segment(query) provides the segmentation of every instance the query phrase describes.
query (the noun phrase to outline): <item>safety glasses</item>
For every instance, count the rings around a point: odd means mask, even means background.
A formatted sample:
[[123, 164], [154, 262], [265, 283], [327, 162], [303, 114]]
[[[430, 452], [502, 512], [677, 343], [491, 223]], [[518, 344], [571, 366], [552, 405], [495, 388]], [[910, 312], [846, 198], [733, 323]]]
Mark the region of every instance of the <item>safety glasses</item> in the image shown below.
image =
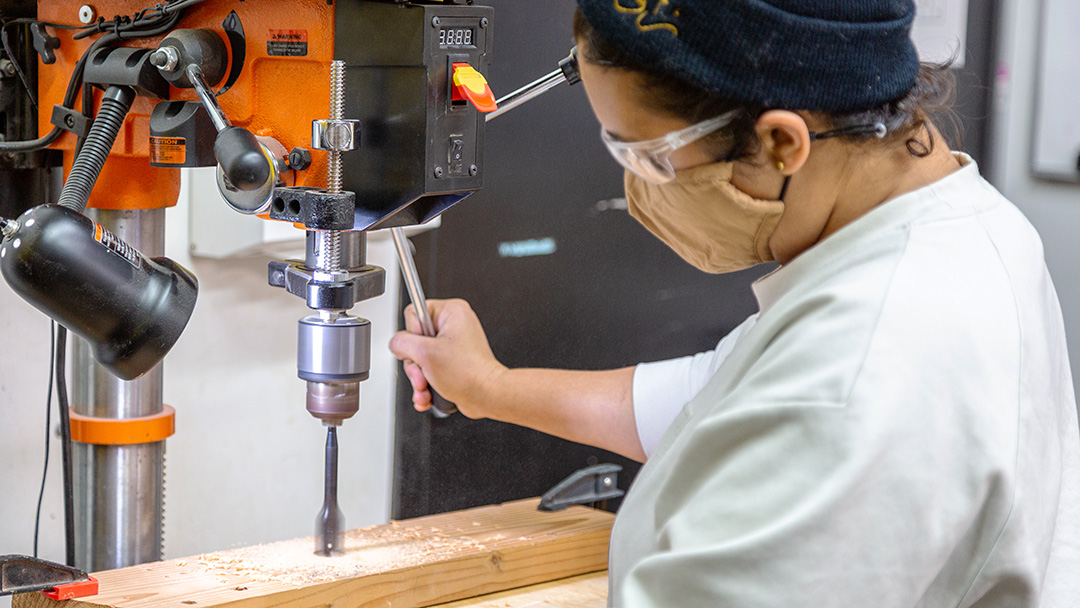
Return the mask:
[[677, 150], [706, 136], [728, 125], [736, 116], [738, 112], [730, 112], [670, 133], [662, 137], [647, 141], [631, 142], [621, 141], [605, 129], [601, 128], [601, 137], [611, 154], [619, 164], [639, 177], [654, 184], [662, 184], [672, 181], [676, 174], [670, 160], [671, 155]]

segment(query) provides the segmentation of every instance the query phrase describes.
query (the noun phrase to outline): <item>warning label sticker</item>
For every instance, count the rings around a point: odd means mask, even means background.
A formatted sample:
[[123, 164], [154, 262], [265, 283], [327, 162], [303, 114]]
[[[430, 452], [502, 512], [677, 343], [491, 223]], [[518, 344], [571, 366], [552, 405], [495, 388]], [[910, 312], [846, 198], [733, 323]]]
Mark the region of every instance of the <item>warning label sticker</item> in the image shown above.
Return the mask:
[[112, 233], [105, 229], [99, 224], [95, 222], [94, 225], [95, 232], [94, 239], [113, 253], [123, 258], [129, 263], [136, 268], [140, 268], [142, 264], [142, 256], [138, 251]]
[[269, 30], [267, 45], [267, 55], [276, 56], [299, 57], [308, 55], [308, 36], [306, 30]]
[[160, 137], [152, 136], [150, 139], [150, 162], [155, 164], [178, 165], [183, 165], [186, 161], [186, 142], [185, 138], [172, 137]]

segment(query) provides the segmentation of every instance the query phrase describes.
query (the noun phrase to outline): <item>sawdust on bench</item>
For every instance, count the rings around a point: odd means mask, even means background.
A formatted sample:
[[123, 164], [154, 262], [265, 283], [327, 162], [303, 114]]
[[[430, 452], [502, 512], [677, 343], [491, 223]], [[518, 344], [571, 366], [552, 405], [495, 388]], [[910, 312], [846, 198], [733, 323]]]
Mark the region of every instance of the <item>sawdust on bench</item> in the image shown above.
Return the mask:
[[344, 555], [325, 557], [314, 554], [314, 541], [311, 537], [207, 554], [198, 557], [198, 562], [203, 571], [221, 577], [221, 583], [234, 584], [239, 580], [300, 586], [315, 583], [336, 581], [426, 564], [459, 555], [467, 550], [483, 550], [484, 546], [477, 540], [467, 537], [451, 537], [434, 527], [408, 527], [395, 522], [389, 525], [353, 530], [346, 533]]

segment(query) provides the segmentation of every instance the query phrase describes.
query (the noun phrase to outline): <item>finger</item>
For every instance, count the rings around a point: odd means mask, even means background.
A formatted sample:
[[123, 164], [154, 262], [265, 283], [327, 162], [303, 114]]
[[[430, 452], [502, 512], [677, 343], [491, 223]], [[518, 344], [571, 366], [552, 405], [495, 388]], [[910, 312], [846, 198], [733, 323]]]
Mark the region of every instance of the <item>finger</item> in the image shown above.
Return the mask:
[[428, 300], [428, 307], [431, 317], [433, 327], [437, 335], [448, 320], [458, 315], [462, 306], [469, 307], [466, 301], [458, 299], [450, 300]]
[[405, 317], [406, 330], [414, 334], [423, 335], [422, 326], [417, 315], [414, 305], [410, 304], [405, 310]]
[[460, 306], [463, 300], [443, 300], [433, 299], [427, 301], [427, 306], [430, 318], [435, 335], [440, 335], [442, 321], [449, 312]]
[[404, 369], [407, 376], [414, 391], [417, 392], [426, 391], [429, 386], [428, 382], [421, 368], [413, 362], [409, 361], [405, 365]]
[[410, 360], [422, 365], [426, 363], [427, 359], [427, 351], [428, 343], [431, 339], [409, 332], [397, 332], [392, 338], [389, 344], [389, 350], [401, 361]]
[[424, 412], [430, 409], [432, 405], [432, 400], [430, 391], [422, 391], [418, 392], [414, 392], [413, 399], [414, 408], [420, 412]]

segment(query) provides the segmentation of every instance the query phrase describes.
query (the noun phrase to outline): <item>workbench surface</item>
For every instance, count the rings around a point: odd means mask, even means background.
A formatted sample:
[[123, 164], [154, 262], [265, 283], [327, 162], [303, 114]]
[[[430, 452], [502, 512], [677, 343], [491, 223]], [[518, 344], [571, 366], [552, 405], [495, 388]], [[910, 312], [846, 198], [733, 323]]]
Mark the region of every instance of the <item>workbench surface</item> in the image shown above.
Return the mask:
[[[475, 597], [479, 599], [453, 606], [489, 606], [483, 596], [517, 588], [526, 588], [496, 600], [503, 608], [563, 597], [566, 606], [602, 606], [607, 592], [603, 574], [578, 580], [572, 577], [605, 571], [613, 514], [577, 506], [553, 513], [537, 511], [538, 498], [396, 522], [347, 532], [344, 556], [332, 558], [314, 556], [314, 539], [299, 539], [96, 573], [102, 587], [98, 595], [66, 602], [62, 608], [280, 608], [320, 606], [435, 606]], [[15, 597], [14, 608], [61, 608], [60, 604], [35, 593]], [[586, 603], [586, 598], [596, 599], [599, 593], [599, 604]]]
[[521, 608], [542, 606], [544, 608], [607, 608], [608, 578], [606, 572], [598, 572], [569, 578], [441, 605], [434, 608]]

